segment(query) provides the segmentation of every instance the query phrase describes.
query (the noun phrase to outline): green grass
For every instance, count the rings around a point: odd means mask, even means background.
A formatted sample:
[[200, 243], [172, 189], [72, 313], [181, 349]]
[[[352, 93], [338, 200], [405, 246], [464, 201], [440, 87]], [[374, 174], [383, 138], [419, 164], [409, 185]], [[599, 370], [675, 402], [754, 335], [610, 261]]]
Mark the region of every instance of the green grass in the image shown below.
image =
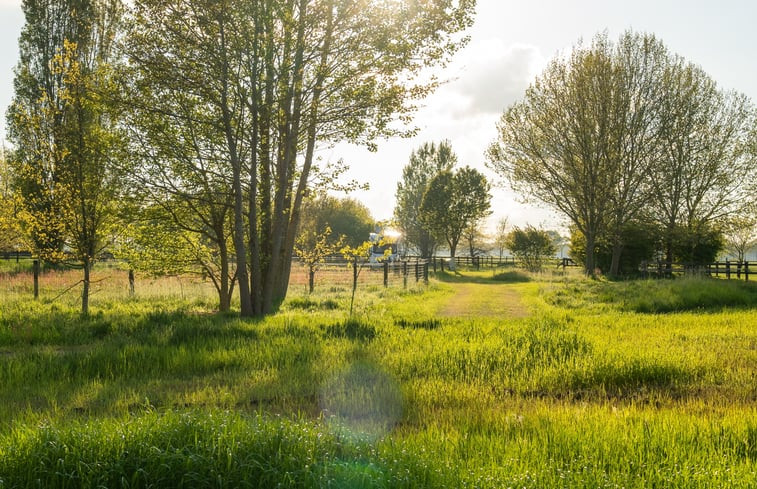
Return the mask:
[[[754, 284], [703, 280], [605, 282], [560, 275], [528, 276], [529, 283], [510, 272], [503, 280], [489, 272], [446, 274], [426, 287], [362, 287], [356, 299], [356, 313], [348, 318], [349, 290], [335, 287], [289, 298], [274, 317], [251, 321], [213, 313], [213, 295], [207, 284], [174, 279], [139, 281], [137, 298], [128, 298], [120, 272], [112, 271], [92, 299], [92, 316], [80, 318], [75, 291], [50, 301], [77, 277], [64, 274], [46, 282], [42, 301], [31, 301], [22, 274], [0, 283], [0, 411], [0, 487], [420, 487], [757, 487], [757, 316]], [[439, 314], [469, 282], [485, 285], [491, 300], [518, 295], [530, 313], [525, 317], [444, 317]]]
[[555, 291], [552, 303], [559, 305], [564, 305], [569, 307], [586, 306], [588, 301], [609, 304], [622, 310], [643, 313], [663, 313], [689, 311], [717, 311], [729, 308], [757, 308], [757, 283], [733, 280], [724, 280], [705, 278], [679, 278], [674, 280], [638, 280], [623, 282], [597, 282], [571, 283], [568, 287]]

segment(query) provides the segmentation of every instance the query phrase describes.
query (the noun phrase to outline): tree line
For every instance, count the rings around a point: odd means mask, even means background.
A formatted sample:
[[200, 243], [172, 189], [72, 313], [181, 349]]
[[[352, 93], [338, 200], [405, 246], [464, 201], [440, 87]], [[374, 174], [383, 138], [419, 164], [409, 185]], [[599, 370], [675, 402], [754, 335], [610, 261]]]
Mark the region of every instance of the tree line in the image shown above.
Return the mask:
[[623, 252], [645, 255], [658, 251], [666, 261], [711, 261], [722, 246], [722, 234], [727, 223], [743, 227], [755, 215], [757, 135], [754, 107], [743, 94], [722, 90], [701, 68], [672, 53], [654, 35], [626, 32], [614, 43], [604, 34], [597, 35], [589, 45], [578, 44], [569, 55], [555, 58], [527, 90], [523, 100], [506, 109], [498, 125], [498, 138], [487, 151], [489, 167], [507, 178], [512, 187], [526, 197], [556, 209], [570, 221], [573, 231], [573, 247], [581, 256], [587, 274], [594, 274], [599, 258], [607, 256], [610, 275], [619, 275]]
[[443, 65], [467, 40], [461, 33], [471, 25], [475, 1], [277, 0], [185, 0], [178, 2], [147, 0], [124, 4], [117, 0], [23, 0], [26, 22], [19, 42], [20, 60], [15, 72], [15, 97], [6, 117], [13, 148], [8, 158], [20, 207], [14, 214], [22, 223], [34, 251], [45, 260], [72, 260], [83, 268], [82, 313], [87, 313], [91, 263], [106, 246], [126, 251], [133, 260], [154, 256], [167, 267], [178, 269], [198, 263], [217, 288], [221, 310], [227, 309], [236, 286], [243, 317], [273, 312], [286, 295], [293, 251], [304, 201], [312, 197], [314, 188], [332, 185], [335, 169], [316, 160], [316, 147], [344, 140], [373, 146], [375, 138], [407, 133], [397, 122], [406, 122], [415, 108], [414, 102], [435, 88], [437, 81], [417, 76], [424, 70]]

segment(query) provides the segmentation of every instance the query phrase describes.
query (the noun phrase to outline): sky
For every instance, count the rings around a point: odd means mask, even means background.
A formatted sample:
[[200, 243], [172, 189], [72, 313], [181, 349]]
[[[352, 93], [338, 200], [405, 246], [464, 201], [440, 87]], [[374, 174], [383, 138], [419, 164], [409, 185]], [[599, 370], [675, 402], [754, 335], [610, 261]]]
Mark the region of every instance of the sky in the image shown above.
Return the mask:
[[[655, 34], [672, 51], [701, 66], [723, 89], [741, 91], [753, 100], [757, 100], [757, 64], [754, 51], [757, 47], [757, 2], [750, 0], [540, 0], [478, 0], [476, 23], [469, 31], [471, 41], [438, 76], [449, 81], [424, 101], [414, 120], [419, 132], [411, 139], [379, 140], [377, 153], [345, 143], [321, 149], [318, 156], [327, 161], [343, 159], [351, 168], [344, 177], [369, 184], [370, 189], [352, 192], [350, 196], [364, 202], [376, 220], [390, 219], [393, 212], [396, 187], [411, 152], [425, 142], [449, 140], [461, 166], [467, 165], [479, 169], [495, 183], [488, 227], [492, 230], [499, 219], [506, 217], [513, 226], [529, 224], [564, 230], [565, 220], [550, 210], [531, 203], [527, 204], [485, 166], [485, 151], [496, 136], [496, 123], [505, 108], [521, 99], [526, 88], [554, 56], [569, 51], [581, 39], [588, 42], [596, 34], [606, 30], [612, 40], [628, 29]], [[13, 68], [18, 62], [17, 40], [24, 22], [20, 0], [0, 0], [0, 103], [3, 113], [10, 103], [13, 92]], [[4, 116], [0, 125], [0, 141], [5, 139]]]

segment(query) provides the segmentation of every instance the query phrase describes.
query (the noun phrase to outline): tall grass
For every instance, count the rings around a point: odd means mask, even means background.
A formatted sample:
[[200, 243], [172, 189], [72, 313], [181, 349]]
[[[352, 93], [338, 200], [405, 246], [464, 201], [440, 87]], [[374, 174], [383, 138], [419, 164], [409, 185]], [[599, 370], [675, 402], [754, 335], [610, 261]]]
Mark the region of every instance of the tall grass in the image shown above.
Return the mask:
[[[498, 281], [488, 273], [458, 275], [410, 289], [362, 286], [356, 300], [357, 312], [348, 317], [349, 289], [334, 287], [289, 298], [277, 315], [254, 321], [215, 313], [205, 284], [185, 280], [183, 298], [175, 279], [159, 280], [134, 298], [123, 300], [119, 275], [106, 280], [89, 318], [79, 317], [76, 299], [30, 302], [23, 291], [0, 296], [0, 487], [501, 487], [757, 487], [757, 383], [757, 324], [753, 285], [713, 280], [598, 282], [562, 277], [548, 281]], [[465, 279], [487, 284], [495, 301], [499, 290], [520, 294], [532, 313], [527, 318], [438, 316]], [[68, 283], [63, 278], [45, 293], [52, 297]]]

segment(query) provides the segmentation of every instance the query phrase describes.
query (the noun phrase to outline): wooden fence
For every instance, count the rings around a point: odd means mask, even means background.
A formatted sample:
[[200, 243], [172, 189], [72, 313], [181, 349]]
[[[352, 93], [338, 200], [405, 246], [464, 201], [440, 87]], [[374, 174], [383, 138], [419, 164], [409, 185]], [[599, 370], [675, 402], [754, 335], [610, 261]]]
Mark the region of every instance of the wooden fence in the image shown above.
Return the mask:
[[[487, 268], [491, 269], [509, 266], [515, 266], [520, 263], [513, 257], [503, 257], [501, 258], [493, 256], [455, 256], [455, 264], [456, 268], [465, 267], [478, 270]], [[451, 258], [447, 257], [434, 256], [429, 261], [431, 267], [434, 272], [443, 271], [448, 268]], [[545, 261], [545, 263], [552, 263], [559, 267], [565, 268], [578, 266], [571, 258], [554, 258]]]
[[640, 267], [640, 270], [645, 277], [669, 277], [675, 275], [705, 275], [733, 279], [749, 281], [750, 275], [754, 275], [757, 271], [757, 262], [741, 261], [733, 261], [727, 260], [720, 262], [715, 262], [703, 265], [692, 265], [677, 263], [671, 263], [663, 261], [651, 262], [643, 262]]
[[[314, 284], [315, 288], [326, 286], [350, 286], [354, 284], [380, 286], [398, 286], [407, 287], [409, 283], [422, 281], [428, 284], [429, 274], [429, 260], [414, 259], [391, 262], [353, 264], [334, 256], [318, 269], [314, 276]], [[309, 274], [307, 268], [299, 264], [293, 266], [289, 283], [296, 286], [309, 284]]]

